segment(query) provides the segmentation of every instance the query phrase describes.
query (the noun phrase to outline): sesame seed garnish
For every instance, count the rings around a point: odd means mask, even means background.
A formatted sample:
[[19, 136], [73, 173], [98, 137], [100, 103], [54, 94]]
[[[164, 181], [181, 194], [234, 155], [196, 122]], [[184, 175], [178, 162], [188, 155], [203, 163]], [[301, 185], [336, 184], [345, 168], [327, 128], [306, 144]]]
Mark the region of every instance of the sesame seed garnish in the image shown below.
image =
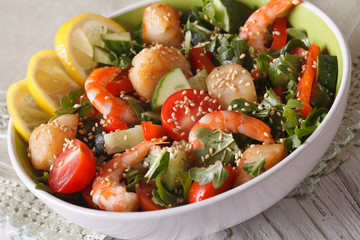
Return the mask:
[[269, 134], [266, 132], [264, 132], [264, 136], [267, 137], [269, 137]]

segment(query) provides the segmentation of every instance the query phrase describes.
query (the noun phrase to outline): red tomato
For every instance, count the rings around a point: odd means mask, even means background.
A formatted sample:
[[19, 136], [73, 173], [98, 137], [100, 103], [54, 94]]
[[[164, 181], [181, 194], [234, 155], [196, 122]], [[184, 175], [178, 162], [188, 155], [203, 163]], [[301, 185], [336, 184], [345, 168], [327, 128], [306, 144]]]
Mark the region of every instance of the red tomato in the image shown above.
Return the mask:
[[51, 189], [55, 192], [62, 193], [72, 193], [77, 192], [81, 190], [87, 186], [92, 180], [95, 174], [96, 170], [96, 161], [94, 156], [90, 149], [82, 142], [77, 139], [71, 141], [71, 146], [66, 147], [65, 151], [61, 150], [56, 159], [50, 171], [49, 178], [49, 185]]
[[154, 138], [160, 138], [164, 136], [167, 136], [167, 132], [166, 131], [162, 125], [156, 125], [149, 121], [149, 122], [144, 121], [142, 122], [141, 123], [142, 129], [145, 140], [149, 141]]
[[155, 188], [146, 182], [145, 179], [141, 179], [139, 183], [137, 184], [136, 189], [136, 193], [138, 197], [140, 204], [140, 209], [144, 211], [151, 211], [165, 209], [166, 207], [155, 204], [152, 200], [153, 195], [152, 194], [152, 190]]
[[212, 52], [211, 54], [206, 53], [206, 50], [202, 47], [198, 47], [196, 48], [191, 48], [189, 52], [189, 57], [191, 65], [192, 70], [195, 72], [196, 72], [205, 68], [207, 70], [209, 74], [215, 67], [211, 60], [211, 56], [210, 58], [209, 55], [212, 56]]
[[224, 192], [232, 188], [237, 174], [236, 173], [236, 169], [235, 171], [233, 166], [224, 165], [225, 169], [228, 171], [229, 175], [225, 180], [222, 186], [216, 189], [213, 186], [212, 182], [209, 183], [201, 186], [199, 182], [193, 182], [189, 192], [189, 203], [192, 203], [201, 201], [209, 198]]
[[107, 116], [106, 119], [104, 117], [101, 121], [103, 126], [103, 130], [107, 133], [116, 131], [117, 130], [123, 130], [128, 129], [127, 124], [126, 122], [114, 117]]
[[123, 70], [120, 74], [116, 76], [114, 80], [113, 80], [109, 83], [106, 86], [107, 91], [111, 93], [114, 96], [120, 96], [122, 91], [123, 91], [126, 93], [135, 91], [133, 87], [131, 82], [128, 77], [128, 68], [127, 70]]
[[82, 196], [86, 203], [89, 208], [95, 209], [99, 209], [97, 205], [93, 202], [92, 197], [91, 198], [90, 193], [92, 189], [93, 181], [91, 181], [81, 192]]
[[287, 40], [287, 35], [286, 28], [287, 18], [285, 17], [281, 17], [275, 19], [272, 26], [273, 32], [273, 40], [270, 48], [272, 49], [279, 50], [283, 48], [286, 44]]
[[161, 112], [161, 120], [164, 127], [169, 136], [173, 139], [177, 141], [184, 140], [188, 140], [188, 136], [190, 131], [193, 126], [201, 117], [205, 115], [211, 111], [217, 111], [221, 109], [220, 104], [213, 98], [208, 94], [203, 91], [192, 89], [179, 90], [181, 91], [176, 92], [169, 96], [163, 105]]

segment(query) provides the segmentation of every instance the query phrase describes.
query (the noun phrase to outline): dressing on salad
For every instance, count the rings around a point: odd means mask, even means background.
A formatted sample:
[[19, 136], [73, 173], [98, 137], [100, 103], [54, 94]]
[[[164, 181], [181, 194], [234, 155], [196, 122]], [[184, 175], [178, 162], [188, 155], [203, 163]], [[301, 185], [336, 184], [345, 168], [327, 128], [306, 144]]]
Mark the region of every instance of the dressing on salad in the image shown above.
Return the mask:
[[334, 99], [336, 90], [337, 66], [337, 56], [324, 55], [315, 43], [310, 43], [305, 31], [288, 27], [287, 17], [279, 17], [287, 10], [300, 2], [296, 0], [273, 0], [255, 11], [246, 21], [241, 9], [234, 0], [203, 0], [203, 5], [181, 14], [169, 5], [161, 3], [149, 4], [144, 11], [142, 25], [134, 32], [110, 32], [100, 35], [104, 45], [94, 47], [93, 58], [98, 64], [88, 76], [83, 88], [72, 89], [61, 101], [61, 107], [51, 121], [38, 127], [32, 132], [29, 143], [29, 155], [35, 169], [43, 170], [43, 175], [37, 178], [37, 188], [46, 190], [66, 200], [97, 209], [109, 211], [140, 211], [158, 210], [201, 201], [243, 184], [274, 166], [302, 144], [324, 119]]

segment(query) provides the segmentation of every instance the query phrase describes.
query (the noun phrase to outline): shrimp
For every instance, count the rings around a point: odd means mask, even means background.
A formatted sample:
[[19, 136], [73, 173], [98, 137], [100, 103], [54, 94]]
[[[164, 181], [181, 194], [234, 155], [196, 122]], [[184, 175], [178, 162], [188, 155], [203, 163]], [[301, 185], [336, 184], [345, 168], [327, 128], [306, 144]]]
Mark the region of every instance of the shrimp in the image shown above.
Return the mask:
[[184, 39], [180, 22], [180, 15], [178, 11], [171, 6], [167, 4], [159, 3], [152, 3], [147, 6], [144, 11], [142, 24], [143, 30], [143, 39], [144, 43], [153, 45], [158, 44], [162, 44], [166, 46], [173, 46], [177, 48], [180, 47]]
[[150, 99], [158, 82], [165, 74], [171, 70], [176, 67], [180, 67], [182, 71], [187, 78], [191, 77], [192, 75], [190, 64], [184, 56], [180, 52], [180, 51], [173, 47], [168, 47], [160, 45], [155, 46], [150, 48], [145, 48], [138, 54], [134, 58], [132, 62], [133, 68], [130, 69], [129, 73], [129, 77], [132, 84], [136, 92], [142, 97], [146, 99]]
[[301, 0], [271, 0], [264, 6], [255, 11], [249, 18], [245, 23], [243, 27], [240, 27], [240, 31], [239, 35], [241, 39], [249, 39], [248, 45], [253, 47], [258, 50], [265, 50], [266, 38], [268, 31], [267, 27], [280, 15], [294, 5], [300, 4]]
[[121, 185], [120, 180], [122, 179], [124, 171], [133, 165], [139, 162], [147, 155], [153, 145], [164, 143], [164, 139], [154, 139], [154, 141], [144, 141], [127, 151], [121, 154], [115, 154], [113, 158], [108, 162], [107, 162], [97, 171], [97, 176], [94, 180], [91, 193], [90, 194], [94, 203], [102, 210], [120, 212], [125, 212], [136, 211], [139, 206], [139, 201], [136, 193], [127, 192], [125, 186]]
[[202, 145], [195, 135], [195, 131], [200, 128], [204, 127], [213, 130], [220, 130], [225, 132], [229, 132], [240, 133], [267, 144], [271, 144], [275, 142], [271, 135], [271, 131], [270, 127], [263, 122], [255, 118], [245, 115], [240, 112], [228, 111], [219, 111], [215, 112], [212, 112], [205, 115], [194, 125], [190, 131], [189, 136], [189, 142], [192, 146], [192, 148], [197, 148], [202, 147]]
[[87, 96], [89, 100], [99, 112], [106, 116], [117, 119], [126, 129], [126, 126], [138, 121], [137, 115], [127, 102], [115, 97], [106, 89], [106, 85], [109, 83], [124, 69], [120, 67], [111, 67], [107, 68], [99, 68], [94, 70], [87, 78], [85, 84], [85, 89]]

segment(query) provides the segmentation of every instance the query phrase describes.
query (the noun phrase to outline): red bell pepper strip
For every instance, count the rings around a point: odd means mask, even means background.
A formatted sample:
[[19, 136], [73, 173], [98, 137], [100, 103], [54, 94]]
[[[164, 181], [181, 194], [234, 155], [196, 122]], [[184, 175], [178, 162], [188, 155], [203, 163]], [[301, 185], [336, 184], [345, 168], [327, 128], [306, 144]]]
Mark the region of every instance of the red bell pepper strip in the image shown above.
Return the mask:
[[211, 58], [209, 58], [209, 54], [207, 54], [205, 49], [202, 47], [197, 47], [195, 48], [191, 48], [189, 52], [189, 56], [192, 70], [195, 72], [196, 72], [205, 68], [208, 72], [209, 73], [215, 68], [214, 64], [211, 62]]
[[149, 141], [154, 138], [160, 138], [164, 136], [168, 136], [168, 135], [165, 129], [162, 125], [156, 125], [149, 121], [150, 122], [143, 121], [141, 124], [145, 140]]
[[116, 97], [121, 95], [121, 92], [130, 93], [128, 92], [133, 92], [135, 91], [133, 87], [131, 82], [128, 77], [128, 69], [121, 71], [121, 73], [114, 78], [116, 79], [114, 79], [106, 85], [106, 87], [107, 91], [111, 93], [112, 95]]
[[279, 50], [283, 48], [286, 45], [287, 41], [287, 36], [286, 27], [287, 19], [286, 17], [282, 17], [280, 18], [276, 18], [273, 23], [272, 26], [273, 40], [270, 48], [275, 50]]
[[305, 118], [311, 112], [312, 108], [310, 105], [310, 100], [312, 87], [315, 75], [316, 75], [317, 63], [317, 58], [320, 53], [320, 49], [317, 45], [313, 44], [309, 47], [309, 48], [307, 57], [305, 63], [305, 69], [302, 75], [298, 84], [297, 91], [297, 99], [301, 100], [302, 103], [304, 107], [298, 110]]

